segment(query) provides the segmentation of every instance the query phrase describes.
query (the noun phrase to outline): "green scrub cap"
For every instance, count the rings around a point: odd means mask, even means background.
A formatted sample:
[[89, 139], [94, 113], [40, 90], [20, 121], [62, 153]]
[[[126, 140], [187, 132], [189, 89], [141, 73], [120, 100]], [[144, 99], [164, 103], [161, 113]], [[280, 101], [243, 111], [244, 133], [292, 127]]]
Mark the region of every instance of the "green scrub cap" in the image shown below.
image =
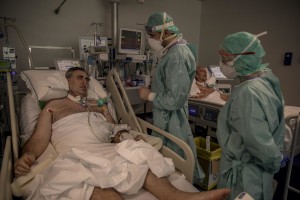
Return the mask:
[[233, 67], [236, 71], [238, 75], [242, 76], [251, 74], [261, 70], [267, 68], [268, 63], [262, 64], [262, 57], [266, 54], [258, 38], [263, 35], [267, 34], [267, 32], [259, 33], [261, 34], [256, 35], [246, 32], [238, 32], [233, 34], [226, 36], [221, 46], [222, 49], [226, 51], [226, 53], [233, 54], [240, 54], [244, 53], [244, 55], [238, 55], [234, 58], [233, 63], [234, 63]]
[[153, 14], [148, 18], [148, 21], [145, 28], [147, 32], [161, 32], [163, 27], [164, 21], [164, 14], [165, 16], [165, 25], [164, 29], [166, 29], [170, 31], [171, 33], [175, 33], [177, 34], [179, 33], [179, 29], [178, 27], [174, 25], [173, 18], [164, 12], [157, 12]]

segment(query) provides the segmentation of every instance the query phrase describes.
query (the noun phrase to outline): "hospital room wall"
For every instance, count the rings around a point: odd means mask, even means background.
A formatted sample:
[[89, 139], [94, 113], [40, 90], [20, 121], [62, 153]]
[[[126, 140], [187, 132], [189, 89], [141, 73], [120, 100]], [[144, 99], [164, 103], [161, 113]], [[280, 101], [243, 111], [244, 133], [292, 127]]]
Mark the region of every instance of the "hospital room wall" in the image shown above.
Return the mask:
[[[299, 25], [300, 14], [299, 10], [300, 6], [300, 0], [294, 0], [279, 1], [269, 0], [254, 0], [250, 1], [244, 0], [228, 0], [224, 1], [214, 0], [206, 0], [202, 2], [200, 31], [199, 62], [204, 65], [218, 64], [219, 60], [217, 52], [220, 44], [225, 36], [231, 33], [242, 31], [247, 31], [256, 34], [264, 31], [268, 31], [267, 35], [261, 37], [260, 39], [266, 51], [266, 55], [263, 59], [264, 63], [269, 63], [270, 67], [280, 80], [282, 89], [285, 99], [287, 105], [300, 106], [300, 90], [298, 90], [300, 69], [300, 30]], [[293, 52], [292, 63], [290, 66], [283, 65], [285, 52]]]
[[[76, 57], [79, 57], [78, 53], [79, 45], [79, 36], [91, 35], [95, 28], [90, 26], [90, 22], [100, 22], [105, 24], [100, 30], [101, 36], [105, 36], [110, 37], [111, 31], [111, 0], [87, 0], [89, 1], [75, 0], [67, 1], [61, 8], [59, 14], [55, 14], [54, 11], [64, 0], [28, 0], [24, 1], [12, 0], [1, 0], [0, 7], [0, 16], [12, 17], [16, 19], [15, 25], [20, 29], [22, 34], [28, 45], [55, 46], [67, 46], [75, 48]], [[199, 22], [200, 18], [201, 2], [196, 0], [188, 0], [184, 2], [181, 0], [145, 0], [143, 4], [138, 4], [136, 0], [121, 0], [118, 5], [119, 27], [140, 28], [144, 28], [136, 23], [146, 23], [149, 15], [156, 11], [165, 11], [173, 17], [177, 26], [182, 30], [184, 36], [189, 42], [194, 43], [198, 46], [199, 42], [200, 26]], [[16, 48], [16, 52], [18, 56], [17, 62], [18, 72], [28, 69], [28, 59], [24, 48], [15, 31], [9, 27], [9, 37], [10, 45]], [[33, 59], [48, 56], [35, 52], [33, 52]], [[0, 41], [1, 46], [5, 45], [5, 41]], [[53, 60], [49, 60], [50, 64], [53, 65]], [[4, 21], [0, 20], [0, 24]], [[40, 63], [34, 63], [37, 65]]]
[[[101, 22], [105, 23], [107, 19], [106, 11], [108, 6], [108, 2], [103, 0], [89, 0], [90, 3], [86, 3], [87, 1], [76, 0], [68, 1], [61, 7], [59, 14], [55, 14], [54, 10], [59, 6], [62, 0], [28, 0], [24, 1], [12, 0], [1, 0], [0, 9], [0, 16], [16, 18], [16, 22], [14, 23], [19, 29], [28, 45], [49, 46], [57, 46], [72, 47], [76, 50], [75, 54], [78, 58], [78, 46], [79, 36], [90, 34], [95, 29], [89, 25], [93, 22]], [[25, 49], [22, 45], [21, 41], [13, 28], [10, 28], [8, 33], [10, 45], [16, 49], [17, 59], [17, 67], [19, 72], [28, 69], [28, 59]], [[46, 59], [52, 67], [54, 64], [54, 60], [48, 60], [47, 57], [49, 52], [45, 51], [45, 50], [40, 53], [34, 50], [32, 54], [34, 61]], [[45, 66], [40, 66], [41, 62], [34, 63], [39, 67], [47, 67]], [[71, 56], [70, 51], [66, 56]], [[100, 30], [102, 34], [106, 33], [102, 30]], [[4, 45], [3, 41], [0, 45]]]

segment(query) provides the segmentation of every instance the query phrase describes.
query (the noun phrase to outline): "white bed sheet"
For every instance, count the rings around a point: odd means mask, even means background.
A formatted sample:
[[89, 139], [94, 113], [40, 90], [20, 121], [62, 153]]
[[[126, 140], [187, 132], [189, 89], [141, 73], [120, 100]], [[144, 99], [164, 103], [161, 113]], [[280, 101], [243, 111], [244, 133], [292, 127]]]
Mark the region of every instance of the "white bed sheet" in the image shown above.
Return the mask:
[[109, 142], [109, 136], [113, 128], [112, 123], [106, 123], [104, 118], [99, 118], [103, 115], [90, 115], [88, 111], [67, 116], [55, 122], [52, 126], [52, 133], [51, 142], [59, 154], [57, 158], [41, 173], [36, 176], [28, 188], [28, 194], [30, 191], [30, 199], [61, 199], [65, 198], [74, 199], [89, 199], [95, 186], [103, 188], [113, 188], [121, 193], [132, 194], [136, 194], [143, 185], [144, 179], [149, 169], [158, 177], [164, 177], [174, 173], [175, 168], [171, 159], [163, 157], [157, 150], [147, 143], [142, 141], [126, 140], [120, 143], [116, 144]]
[[[22, 145], [29, 138], [33, 131], [35, 126], [36, 120], [40, 111], [40, 109], [38, 105], [36, 100], [31, 96], [33, 95], [27, 94], [22, 100], [22, 105], [26, 105], [22, 107], [21, 118], [21, 122], [20, 127], [22, 131], [21, 130], [21, 134]], [[168, 178], [173, 185], [178, 188], [185, 191], [190, 192], [196, 192], [198, 191], [192, 184], [188, 182], [184, 176], [185, 175], [173, 174], [168, 177]], [[124, 195], [125, 200], [126, 199], [135, 200], [141, 199], [139, 200], [147, 200], [158, 199], [151, 194], [143, 189], [140, 189], [138, 193], [134, 195]], [[44, 154], [39, 161], [41, 162], [45, 160], [47, 160], [47, 158]], [[49, 151], [52, 152], [52, 161], [55, 156], [56, 156], [53, 150], [53, 149]]]
[[215, 91], [206, 97], [199, 99], [199, 101], [207, 102], [209, 103], [216, 104], [220, 106], [224, 106], [226, 102], [227, 101], [222, 100], [220, 96], [220, 93], [217, 91]]
[[[215, 90], [214, 92], [210, 94], [206, 97], [199, 99], [199, 101], [207, 102], [210, 103], [217, 104], [221, 106], [224, 106], [226, 102], [222, 98], [221, 100], [220, 94], [219, 92]], [[190, 94], [190, 98], [196, 99], [197, 98], [193, 98], [202, 92], [200, 90], [199, 88], [196, 84], [196, 80], [194, 79], [191, 87]]]

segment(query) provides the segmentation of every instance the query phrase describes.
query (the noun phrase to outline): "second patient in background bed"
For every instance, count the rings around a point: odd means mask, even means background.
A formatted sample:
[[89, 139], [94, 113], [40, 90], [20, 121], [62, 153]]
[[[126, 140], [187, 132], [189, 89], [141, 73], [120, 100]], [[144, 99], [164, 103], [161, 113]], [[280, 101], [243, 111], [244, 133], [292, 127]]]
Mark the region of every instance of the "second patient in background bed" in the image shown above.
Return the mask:
[[212, 75], [210, 73], [207, 68], [202, 66], [198, 66], [196, 70], [196, 75], [191, 88], [190, 95], [191, 98], [200, 99], [204, 100], [219, 101], [223, 103], [228, 100], [228, 96], [219, 91], [216, 86], [216, 78]]

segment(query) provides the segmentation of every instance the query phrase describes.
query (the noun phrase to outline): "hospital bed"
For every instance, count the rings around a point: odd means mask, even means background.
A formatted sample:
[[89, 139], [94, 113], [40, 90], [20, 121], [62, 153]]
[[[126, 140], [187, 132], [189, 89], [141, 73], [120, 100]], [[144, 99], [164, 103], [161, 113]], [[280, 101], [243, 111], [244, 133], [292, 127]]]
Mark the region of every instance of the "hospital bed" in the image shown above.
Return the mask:
[[[210, 73], [207, 69], [207, 77], [209, 77], [206, 82], [207, 85], [214, 85], [214, 92], [210, 93], [209, 95], [205, 97], [199, 98], [198, 94], [201, 93], [200, 89], [196, 83], [196, 79], [194, 79], [190, 92], [190, 96], [188, 100], [189, 118], [192, 130], [195, 134], [196, 130], [196, 126], [200, 126], [208, 130], [206, 134], [216, 139], [217, 118], [221, 108], [225, 105], [226, 101], [223, 100], [220, 95], [220, 93], [230, 95], [231, 91], [231, 84], [224, 84], [216, 83], [216, 78], [210, 75], [211, 71]], [[210, 89], [211, 87], [206, 86]], [[197, 136], [199, 135], [194, 135]]]
[[[191, 123], [192, 130], [196, 128], [192, 126], [200, 126], [205, 127], [207, 131], [207, 135], [208, 135], [217, 139], [216, 133], [217, 125], [217, 121], [218, 115], [221, 109], [225, 104], [225, 102], [215, 101], [214, 102], [215, 98], [197, 99], [193, 98], [189, 98], [188, 102], [189, 112], [189, 119]], [[285, 136], [284, 141], [283, 154], [289, 156], [291, 150], [291, 146], [293, 137], [293, 129], [292, 125], [295, 125], [296, 121], [292, 116], [298, 115], [300, 111], [300, 107], [292, 106], [285, 106], [284, 111], [285, 119], [286, 123], [285, 130]], [[294, 151], [295, 155], [300, 154], [300, 138], [299, 136], [296, 142], [295, 140], [295, 146]]]
[[[172, 158], [177, 172], [176, 174], [170, 176], [169, 180], [177, 187], [183, 190], [192, 192], [199, 191], [192, 185], [195, 162], [194, 156], [190, 148], [186, 143], [170, 134], [137, 117], [134, 112], [129, 101], [124, 88], [116, 70], [112, 68], [107, 78], [106, 86], [107, 91], [111, 93], [111, 98], [115, 108], [117, 121], [128, 124], [132, 129], [147, 134], [150, 130], [154, 130], [159, 133], [168, 138], [180, 146], [183, 150], [186, 156], [184, 159], [178, 155], [166, 146], [162, 146], [160, 152], [166, 157]], [[8, 74], [8, 87], [10, 107], [12, 136], [7, 138], [6, 142], [5, 153], [1, 170], [1, 183], [0, 200], [8, 200], [13, 198], [13, 196], [20, 196], [22, 193], [22, 188], [16, 188], [21, 190], [15, 190], [15, 184], [13, 184], [13, 164], [19, 156], [20, 140], [19, 126], [15, 108], [10, 76]], [[131, 196], [125, 196], [125, 199], [156, 199], [154, 196], [142, 189], [137, 195]], [[58, 74], [62, 77], [64, 76], [64, 72], [56, 70]], [[44, 90], [50, 89], [56, 86], [48, 86], [46, 84]], [[44, 74], [49, 70], [42, 70], [46, 80], [48, 76]], [[31, 178], [24, 178], [25, 183], [18, 183], [21, 184], [25, 184]], [[46, 159], [47, 162], [51, 162], [51, 155], [50, 159]], [[10, 185], [14, 185], [12, 192]], [[59, 77], [57, 74], [51, 78]], [[37, 171], [41, 170], [37, 166]], [[37, 85], [44, 86], [42, 83]], [[53, 69], [48, 71], [52, 73]], [[43, 79], [43, 76], [38, 78]], [[37, 72], [39, 70], [33, 70]], [[53, 146], [51, 151], [53, 150]]]

